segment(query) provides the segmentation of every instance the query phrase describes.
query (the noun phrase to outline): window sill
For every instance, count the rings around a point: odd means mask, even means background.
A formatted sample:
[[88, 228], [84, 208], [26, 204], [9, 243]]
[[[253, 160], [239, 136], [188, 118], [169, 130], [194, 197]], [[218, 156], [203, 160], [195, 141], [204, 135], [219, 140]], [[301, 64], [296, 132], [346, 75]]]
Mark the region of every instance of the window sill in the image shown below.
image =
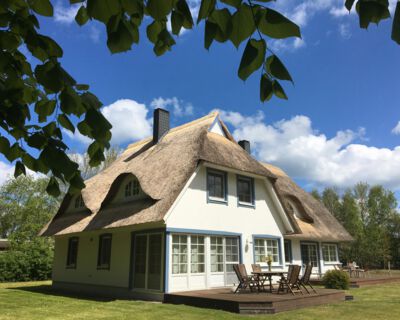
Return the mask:
[[72, 270], [76, 269], [76, 266], [66, 266], [66, 269], [71, 269], [69, 270], [73, 269]]
[[334, 262], [324, 262], [324, 265], [330, 265], [331, 266], [340, 264], [340, 265], [342, 264], [338, 261]]
[[238, 202], [238, 206], [241, 207], [243, 207], [255, 209], [255, 204], [243, 202]]
[[110, 270], [110, 266], [99, 266], [98, 265], [97, 270], [104, 270], [109, 271]]
[[220, 198], [214, 198], [208, 197], [208, 203], [223, 204], [228, 205], [228, 200]]

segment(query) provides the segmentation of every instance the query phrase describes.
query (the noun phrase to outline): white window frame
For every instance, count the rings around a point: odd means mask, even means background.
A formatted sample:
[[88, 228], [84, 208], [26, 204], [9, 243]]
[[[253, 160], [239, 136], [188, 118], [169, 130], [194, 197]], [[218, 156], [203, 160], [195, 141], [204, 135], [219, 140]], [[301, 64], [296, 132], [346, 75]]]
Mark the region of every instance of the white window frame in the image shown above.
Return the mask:
[[[280, 243], [280, 239], [274, 238], [264, 238], [256, 237], [258, 238], [254, 238], [254, 259], [255, 263], [267, 263], [267, 262], [263, 260], [266, 259], [268, 255], [271, 255], [273, 259], [272, 264], [274, 266], [280, 265], [281, 253]], [[263, 248], [264, 254], [257, 253], [257, 248]], [[276, 246], [269, 246], [270, 242], [276, 244]], [[276, 247], [277, 253], [275, 254], [273, 253], [273, 249], [275, 249]], [[262, 240], [262, 245], [259, 245], [258, 242], [261, 242]]]
[[[236, 184], [236, 188], [237, 188], [236, 192], [238, 204], [241, 205], [246, 206], [250, 206], [254, 207], [255, 203], [255, 190], [254, 180], [253, 178], [240, 175], [237, 175], [236, 180], [237, 178]], [[239, 196], [239, 182], [241, 181], [249, 183], [250, 198], [250, 202], [244, 201], [240, 201]]]
[[[322, 257], [325, 265], [326, 264], [335, 264], [339, 262], [338, 253], [338, 245], [334, 243], [322, 243], [321, 245], [322, 253]], [[327, 250], [328, 255], [329, 259], [327, 261], [325, 258], [325, 250]], [[334, 260], [330, 259], [332, 258], [332, 253], [334, 257]]]
[[[204, 274], [206, 271], [206, 245], [205, 241], [206, 237], [203, 235], [190, 235], [190, 250], [189, 255], [190, 259], [190, 273], [193, 274]], [[193, 256], [194, 258], [193, 249], [195, 246], [197, 249], [197, 261], [193, 263]], [[202, 265], [203, 266], [202, 271], [199, 271], [195, 270], [194, 266], [198, 267]], [[199, 250], [202, 246], [204, 252], [200, 253], [199, 254]], [[202, 261], [199, 262], [199, 259], [202, 255]], [[202, 239], [202, 243], [198, 241], [200, 240], [198, 239]], [[192, 240], [197, 239], [196, 243]]]
[[[206, 177], [206, 181], [207, 199], [210, 202], [218, 202], [227, 203], [228, 201], [228, 176], [227, 172], [222, 171], [213, 169], [207, 169]], [[222, 178], [223, 197], [210, 196], [210, 192], [209, 175], [220, 175]]]
[[[189, 263], [188, 264], [189, 258], [189, 235], [183, 234], [172, 234], [171, 237], [171, 263], [172, 269], [171, 271], [172, 275], [179, 275], [186, 274], [188, 273]], [[178, 254], [178, 262], [174, 264], [174, 255], [176, 255], [176, 253], [174, 253], [174, 245], [178, 245], [179, 250], [178, 251], [177, 256]], [[181, 267], [182, 265], [186, 265], [186, 272], [181, 272]], [[181, 251], [181, 247], [185, 247], [183, 246], [186, 245], [186, 253], [182, 253]], [[181, 258], [182, 256], [186, 256], [186, 262], [181, 262]], [[174, 265], [178, 265], [178, 272], [174, 272]], [[182, 237], [186, 237], [186, 243], [180, 241]], [[174, 242], [174, 237], [178, 237], [179, 241], [180, 242]]]

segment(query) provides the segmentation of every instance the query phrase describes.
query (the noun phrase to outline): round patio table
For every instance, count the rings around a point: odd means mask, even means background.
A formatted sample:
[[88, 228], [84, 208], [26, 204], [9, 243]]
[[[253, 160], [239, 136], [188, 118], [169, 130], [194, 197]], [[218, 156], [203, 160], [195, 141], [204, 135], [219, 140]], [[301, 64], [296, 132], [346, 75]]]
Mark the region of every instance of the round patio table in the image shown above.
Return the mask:
[[265, 283], [268, 279], [269, 285], [269, 291], [271, 294], [273, 290], [272, 281], [272, 277], [275, 276], [280, 276], [282, 280], [287, 272], [281, 271], [262, 271], [260, 272], [252, 272], [253, 275], [256, 276], [258, 285], [258, 290], [260, 291], [265, 290]]

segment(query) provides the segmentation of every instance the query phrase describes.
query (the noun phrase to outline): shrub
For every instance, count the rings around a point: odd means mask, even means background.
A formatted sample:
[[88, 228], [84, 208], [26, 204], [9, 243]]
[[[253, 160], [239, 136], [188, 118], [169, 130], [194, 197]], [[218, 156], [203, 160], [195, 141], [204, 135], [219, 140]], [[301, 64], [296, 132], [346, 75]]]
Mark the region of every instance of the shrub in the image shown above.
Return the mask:
[[341, 290], [349, 289], [350, 282], [350, 278], [348, 274], [346, 272], [338, 270], [330, 270], [325, 273], [322, 280], [325, 287], [325, 288], [332, 289], [343, 289]]

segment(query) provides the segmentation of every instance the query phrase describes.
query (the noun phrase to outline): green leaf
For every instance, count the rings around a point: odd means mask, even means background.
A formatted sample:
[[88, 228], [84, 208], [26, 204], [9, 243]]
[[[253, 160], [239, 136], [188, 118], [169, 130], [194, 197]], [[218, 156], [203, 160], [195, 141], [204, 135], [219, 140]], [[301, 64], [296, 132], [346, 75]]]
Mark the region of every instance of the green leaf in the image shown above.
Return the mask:
[[43, 85], [47, 90], [54, 92], [58, 92], [66, 85], [75, 85], [76, 83], [74, 79], [62, 68], [58, 62], [56, 63], [52, 61], [48, 61], [42, 65], [37, 65], [35, 69], [35, 75], [39, 83]]
[[[138, 42], [139, 38], [139, 34], [136, 26], [133, 25], [128, 21], [124, 19], [119, 19], [116, 15], [117, 19], [111, 18], [107, 26], [107, 31], [108, 35], [107, 44], [108, 47], [112, 53], [117, 53], [127, 51], [131, 49], [133, 42]], [[117, 25], [115, 29], [114, 22]]]
[[201, 3], [199, 11], [197, 20], [197, 24], [203, 19], [208, 18], [211, 13], [214, 9], [216, 4], [216, 0], [202, 0]]
[[89, 18], [86, 7], [82, 5], [78, 11], [75, 17], [75, 21], [81, 26], [85, 24], [89, 19]]
[[72, 193], [76, 193], [83, 189], [85, 186], [84, 181], [78, 171], [77, 173], [73, 175], [73, 177], [69, 180], [70, 186], [70, 190]]
[[278, 81], [276, 80], [274, 80], [272, 84], [274, 94], [278, 97], [282, 99], [283, 99], [287, 100], [288, 98], [282, 87]]
[[218, 28], [214, 39], [220, 42], [224, 42], [229, 39], [230, 36], [232, 31], [232, 23], [231, 19], [232, 17], [229, 10], [226, 8], [219, 10], [214, 10], [211, 15], [210, 18], [211, 21], [217, 24]]
[[288, 19], [278, 12], [268, 8], [269, 9], [262, 9], [258, 10], [258, 27], [261, 32], [269, 37], [277, 39], [281, 39], [291, 37], [297, 37], [301, 38], [300, 29], [296, 24]]
[[212, 43], [215, 38], [218, 28], [218, 26], [214, 23], [213, 23], [208, 20], [207, 20], [205, 24], [205, 32], [204, 45], [207, 50], [208, 50]]
[[271, 79], [266, 74], [262, 74], [260, 81], [260, 99], [262, 102], [270, 100], [273, 94], [273, 90], [272, 83]]
[[149, 14], [154, 20], [160, 21], [165, 20], [166, 16], [170, 13], [172, 9], [174, 4], [174, 0], [148, 0], [147, 3], [147, 7], [146, 7]]
[[279, 58], [275, 55], [272, 55], [267, 58], [265, 66], [267, 71], [274, 77], [279, 79], [282, 80], [287, 80], [293, 82], [292, 78], [289, 73], [288, 71]]
[[76, 92], [73, 88], [68, 86], [63, 89], [59, 97], [60, 97], [60, 107], [61, 111], [69, 115], [72, 114], [80, 114], [84, 111], [81, 98]]
[[89, 85], [85, 84], [79, 84], [75, 85], [75, 87], [76, 89], [81, 91], [85, 91], [89, 90]]
[[59, 196], [61, 192], [60, 193], [59, 185], [57, 181], [54, 177], [51, 177], [49, 180], [48, 184], [46, 189], [47, 193], [54, 197], [58, 197]]
[[165, 22], [154, 21], [149, 25], [147, 27], [147, 31], [146, 29], [148, 39], [153, 43], [156, 43], [158, 38], [159, 33], [163, 30], [166, 29], [166, 25]]
[[60, 125], [74, 133], [75, 132], [75, 128], [71, 121], [69, 119], [65, 114], [60, 114], [57, 119], [60, 124]]
[[346, 9], [350, 11], [355, 1], [356, 0], [345, 0], [345, 7], [348, 8]]
[[11, 51], [17, 49], [19, 46], [21, 42], [18, 36], [14, 34], [11, 32], [1, 30], [0, 33], [0, 48], [3, 49]]
[[81, 99], [83, 104], [87, 110], [91, 109], [91, 108], [95, 109], [99, 109], [102, 105], [102, 101], [101, 103], [96, 96], [89, 92], [84, 92], [86, 93], [81, 94]]
[[10, 147], [10, 144], [7, 138], [0, 136], [0, 153], [5, 154], [9, 151]]
[[112, 0], [87, 0], [87, 12], [88, 16], [98, 20], [106, 24], [111, 17], [120, 13], [121, 9], [120, 1]]
[[370, 23], [374, 23], [378, 24], [382, 20], [390, 18], [390, 13], [388, 7], [388, 1], [382, 0], [376, 1], [358, 1], [356, 5], [356, 9], [358, 13], [359, 17], [359, 23], [361, 28], [367, 29]]
[[392, 31], [391, 37], [392, 39], [393, 40], [399, 44], [400, 44], [400, 2], [397, 2], [397, 3], [393, 20]]
[[178, 36], [183, 25], [184, 18], [182, 14], [175, 10], [173, 10], [171, 16], [171, 21], [172, 33]]
[[56, 106], [56, 100], [51, 100], [43, 99], [38, 101], [35, 105], [34, 111], [38, 114], [38, 118], [39, 122], [45, 122], [47, 121], [47, 117], [51, 115], [54, 111]]
[[34, 133], [34, 134], [30, 136], [27, 140], [27, 142], [29, 146], [37, 149], [40, 150], [43, 148], [47, 141], [47, 139], [43, 134], [39, 133]]
[[89, 109], [86, 114], [85, 119], [85, 123], [90, 127], [93, 137], [97, 140], [105, 141], [109, 141], [110, 138], [107, 134], [112, 127], [111, 125], [105, 117], [97, 110], [93, 109]]
[[90, 159], [89, 164], [92, 166], [97, 166], [101, 164], [101, 162], [105, 160], [103, 149], [100, 144], [98, 144], [95, 140], [88, 148], [88, 152]]
[[190, 9], [186, 1], [187, 0], [178, 0], [178, 2], [176, 4], [176, 10], [182, 15], [183, 19], [183, 24], [182, 24], [185, 29], [191, 29], [193, 26], [193, 20]]
[[30, 7], [37, 13], [40, 15], [49, 17], [53, 16], [53, 7], [50, 1], [48, 0], [32, 0], [28, 3], [30, 3]]
[[241, 4], [242, 0], [222, 0], [220, 1], [236, 8], [238, 8]]
[[258, 40], [250, 39], [247, 44], [243, 53], [238, 72], [238, 76], [243, 80], [245, 80], [255, 71], [261, 67], [264, 61], [265, 54], [266, 50], [266, 44], [264, 39]]
[[153, 49], [153, 50], [157, 56], [159, 56], [163, 54], [168, 50], [170, 50], [171, 46], [175, 44], [175, 41], [169, 32], [165, 29], [163, 29], [158, 35], [157, 41]]
[[242, 4], [232, 17], [232, 31], [230, 37], [231, 40], [236, 47], [239, 47], [240, 43], [252, 35], [255, 30], [255, 25], [253, 17], [252, 10], [247, 4]]
[[21, 148], [18, 143], [14, 143], [4, 155], [7, 159], [8, 161], [12, 162], [18, 158], [24, 153], [22, 149]]
[[16, 178], [22, 174], [26, 175], [26, 171], [25, 167], [22, 163], [21, 161], [17, 161], [15, 165], [14, 177]]
[[30, 33], [26, 39], [27, 48], [32, 54], [34, 56], [43, 62], [49, 58], [54, 57], [58, 58], [63, 56], [63, 51], [61, 47], [52, 39], [46, 36], [38, 35], [39, 34]]

